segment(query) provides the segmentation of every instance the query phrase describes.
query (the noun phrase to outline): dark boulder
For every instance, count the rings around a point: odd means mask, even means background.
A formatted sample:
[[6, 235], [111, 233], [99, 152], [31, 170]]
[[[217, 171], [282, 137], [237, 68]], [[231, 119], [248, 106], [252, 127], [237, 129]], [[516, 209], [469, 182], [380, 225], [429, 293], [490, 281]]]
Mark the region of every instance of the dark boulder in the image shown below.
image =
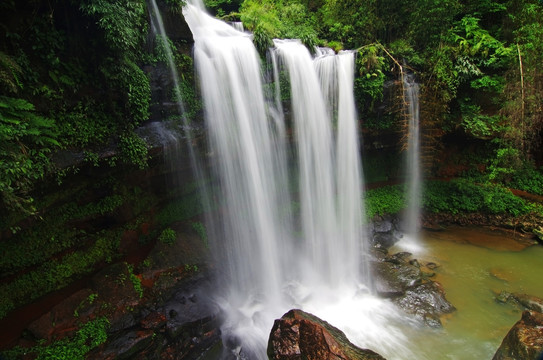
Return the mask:
[[405, 263], [399, 263], [388, 261], [382, 262], [375, 262], [372, 267], [373, 269], [374, 281], [377, 293], [381, 296], [388, 298], [404, 294], [408, 288], [418, 285], [422, 282], [422, 273], [419, 267]]
[[406, 312], [425, 322], [428, 326], [435, 327], [441, 327], [440, 316], [455, 311], [455, 307], [446, 300], [444, 291], [438, 283], [434, 282], [428, 282], [413, 287], [407, 290], [404, 295], [396, 298], [393, 301]]
[[523, 311], [521, 320], [517, 322], [504, 338], [501, 345], [495, 354], [492, 360], [509, 360], [532, 359], [540, 359], [543, 354], [543, 314], [533, 311]]
[[267, 351], [269, 359], [278, 360], [295, 359], [320, 360], [379, 359], [384, 359], [382, 356], [370, 350], [362, 349], [356, 346], [349, 341], [343, 332], [324, 321], [308, 313], [298, 310], [291, 310], [280, 319], [276, 320], [271, 331]]

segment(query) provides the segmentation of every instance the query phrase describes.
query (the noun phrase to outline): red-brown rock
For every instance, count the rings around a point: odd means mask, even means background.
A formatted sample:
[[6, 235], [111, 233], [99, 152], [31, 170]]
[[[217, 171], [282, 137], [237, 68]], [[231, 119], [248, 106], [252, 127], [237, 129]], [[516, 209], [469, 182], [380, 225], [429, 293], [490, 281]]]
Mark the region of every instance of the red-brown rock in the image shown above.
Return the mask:
[[521, 320], [517, 322], [504, 338], [500, 347], [494, 355], [493, 360], [505, 360], [538, 359], [543, 355], [543, 314], [535, 311], [523, 311]]
[[291, 310], [280, 319], [275, 321], [269, 339], [267, 351], [269, 358], [275, 360], [292, 360], [296, 359], [319, 360], [384, 360], [384, 358], [373, 351], [359, 348], [350, 342], [343, 332], [324, 321], [308, 313], [298, 310]]

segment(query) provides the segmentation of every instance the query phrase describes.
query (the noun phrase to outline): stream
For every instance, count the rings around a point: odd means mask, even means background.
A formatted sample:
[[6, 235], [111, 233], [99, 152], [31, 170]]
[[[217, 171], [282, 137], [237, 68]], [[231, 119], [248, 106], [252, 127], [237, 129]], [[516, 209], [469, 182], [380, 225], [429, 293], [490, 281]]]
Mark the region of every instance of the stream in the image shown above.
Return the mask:
[[[541, 283], [541, 274], [539, 270], [543, 256], [543, 246], [527, 246], [521, 241], [512, 240], [510, 235], [503, 234], [498, 231], [457, 227], [441, 232], [423, 232], [420, 237], [421, 247], [410, 251], [421, 263], [434, 262], [440, 266], [435, 269], [436, 275], [435, 279], [443, 285], [448, 300], [456, 307], [457, 311], [442, 319], [443, 330], [425, 330], [418, 328], [414, 330], [407, 330], [410, 344], [419, 359], [452, 359], [459, 360], [482, 359], [491, 359], [508, 331], [521, 318], [521, 311], [508, 304], [501, 304], [495, 300], [496, 294], [502, 291], [514, 293], [523, 293], [543, 298], [543, 287]], [[405, 251], [400, 241], [390, 252]]]

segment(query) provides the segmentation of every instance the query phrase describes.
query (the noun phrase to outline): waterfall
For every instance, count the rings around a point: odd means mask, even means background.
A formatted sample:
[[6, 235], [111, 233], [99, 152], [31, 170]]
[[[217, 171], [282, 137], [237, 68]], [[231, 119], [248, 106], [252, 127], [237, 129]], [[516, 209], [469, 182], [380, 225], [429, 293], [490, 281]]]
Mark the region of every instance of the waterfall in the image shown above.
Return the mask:
[[[316, 57], [313, 61], [308, 51], [299, 41], [287, 40], [276, 40], [274, 53], [281, 59], [288, 71], [291, 83], [292, 104], [300, 173], [300, 196], [303, 234], [307, 244], [306, 253], [311, 255], [311, 264], [318, 264], [321, 277], [319, 281], [327, 281], [330, 286], [344, 283], [353, 284], [361, 281], [367, 285], [369, 277], [360, 275], [361, 252], [365, 241], [362, 229], [363, 210], [362, 201], [362, 179], [360, 161], [356, 112], [353, 94], [354, 70], [354, 52], [345, 52], [336, 56], [331, 49], [318, 48], [316, 53]], [[336, 137], [332, 128], [336, 123]]]
[[[218, 210], [210, 213], [210, 245], [215, 256], [218, 281], [216, 300], [223, 311], [224, 317], [221, 329], [227, 349], [237, 357], [251, 359], [266, 359], [266, 344], [273, 321], [291, 308], [302, 308], [348, 329], [359, 345], [400, 348], [401, 335], [394, 327], [400, 320], [391, 304], [375, 298], [370, 291], [364, 242], [366, 238], [363, 223], [362, 192], [363, 188], [358, 125], [353, 93], [354, 73], [354, 53], [346, 52], [336, 55], [330, 50], [318, 49], [315, 57], [297, 40], [275, 40], [269, 57], [272, 74], [265, 84], [260, 58], [252, 42], [252, 35], [207, 15], [200, 0], [189, 0], [184, 9], [184, 16], [194, 36], [194, 60], [200, 82], [208, 140], [208, 157], [220, 190], [213, 199]], [[291, 97], [290, 116], [285, 120], [279, 85], [280, 80], [288, 79]]]
[[167, 59], [168, 67], [170, 70], [172, 79], [174, 83], [176, 97], [176, 102], [178, 106], [179, 113], [183, 118], [183, 119], [186, 124], [185, 109], [184, 104], [180, 94], [179, 80], [179, 76], [175, 65], [173, 59], [173, 55], [171, 49], [169, 45], [168, 40], [161, 15], [155, 0], [151, 0], [152, 11], [151, 14], [151, 24], [154, 32], [159, 34], [165, 50]]
[[241, 32], [245, 31], [244, 30], [244, 27], [242, 22], [231, 22], [231, 26], [235, 28], [237, 30]]
[[404, 94], [408, 119], [407, 169], [407, 174], [408, 178], [407, 183], [408, 206], [405, 220], [406, 224], [406, 233], [411, 246], [417, 248], [417, 235], [420, 227], [421, 197], [421, 177], [420, 154], [419, 105], [419, 86], [415, 81], [414, 76], [409, 75], [404, 78]]
[[221, 184], [222, 207], [225, 211], [214, 225], [219, 226], [225, 240], [219, 244], [221, 248], [219, 252], [230, 290], [243, 298], [249, 293], [257, 293], [267, 299], [277, 296], [280, 292], [282, 274], [279, 253], [287, 245], [280, 242], [287, 237], [283, 232], [290, 227], [281, 217], [278, 211], [288, 205], [285, 188], [287, 180], [276, 177], [283, 172], [284, 165], [277, 149], [276, 138], [285, 136], [268, 123], [263, 92], [259, 57], [249, 36], [199, 10], [195, 4], [188, 4], [185, 8], [185, 17], [194, 35], [194, 56], [203, 94], [210, 149], [215, 173]]

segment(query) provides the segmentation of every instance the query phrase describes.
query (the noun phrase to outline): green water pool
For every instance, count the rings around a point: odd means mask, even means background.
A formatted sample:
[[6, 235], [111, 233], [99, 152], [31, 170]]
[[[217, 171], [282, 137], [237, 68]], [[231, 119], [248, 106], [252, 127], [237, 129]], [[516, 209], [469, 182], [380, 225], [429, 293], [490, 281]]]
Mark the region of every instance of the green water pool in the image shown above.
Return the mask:
[[[409, 331], [410, 346], [419, 359], [437, 360], [442, 359], [469, 360], [474, 359], [491, 359], [507, 332], [521, 318], [521, 311], [513, 306], [496, 302], [496, 294], [502, 291], [527, 294], [543, 298], [543, 275], [541, 268], [543, 257], [543, 246], [526, 246], [526, 242], [513, 233], [506, 234], [495, 230], [466, 228], [457, 228], [438, 232], [423, 232], [420, 237], [421, 252], [412, 254], [423, 264], [433, 262], [439, 265], [435, 270], [435, 279], [442, 284], [448, 300], [457, 308], [456, 312], [443, 318], [443, 330], [413, 329]], [[402, 251], [401, 246], [393, 248], [391, 252]]]

